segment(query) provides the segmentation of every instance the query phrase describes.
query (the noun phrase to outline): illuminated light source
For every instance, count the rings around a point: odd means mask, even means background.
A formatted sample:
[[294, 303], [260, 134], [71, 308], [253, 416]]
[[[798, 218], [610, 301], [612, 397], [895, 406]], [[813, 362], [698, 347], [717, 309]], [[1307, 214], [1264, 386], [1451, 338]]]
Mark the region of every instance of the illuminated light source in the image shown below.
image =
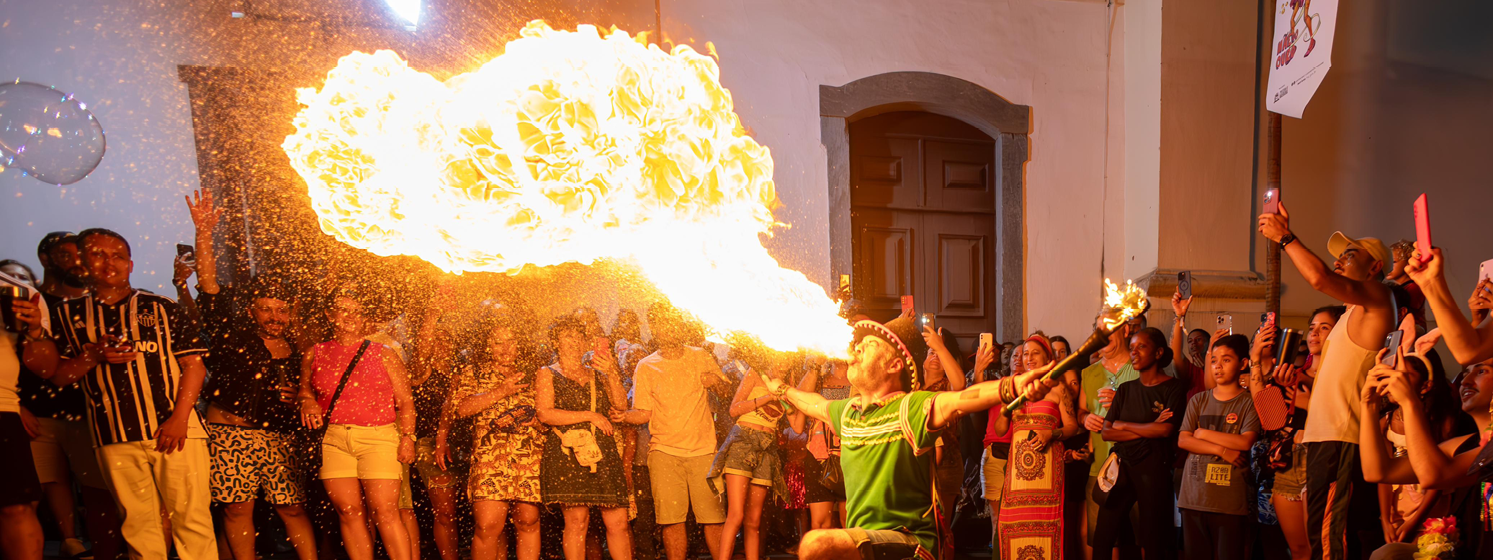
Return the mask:
[[1106, 311], [1101, 317], [1106, 330], [1110, 331], [1122, 324], [1144, 313], [1149, 306], [1144, 290], [1127, 280], [1123, 289], [1113, 283], [1109, 279], [1105, 279], [1105, 289], [1104, 306]]
[[[1042, 378], [1048, 381], [1056, 381], [1066, 372], [1080, 367], [1079, 359], [1085, 359], [1108, 344], [1110, 336], [1116, 328], [1145, 313], [1149, 307], [1149, 301], [1143, 289], [1128, 280], [1123, 289], [1106, 278], [1104, 282], [1103, 308], [1097, 320], [1093, 333], [1075, 350], [1067, 357], [1055, 364]], [[1006, 404], [1001, 411], [1008, 417], [1027, 402], [1026, 394], [1022, 394], [1014, 401]]]
[[407, 28], [412, 29], [418, 24], [421, 10], [421, 0], [385, 0], [385, 2], [394, 12], [398, 16], [409, 24]]
[[776, 200], [770, 152], [745, 133], [713, 59], [682, 45], [668, 52], [615, 28], [604, 35], [591, 25], [566, 33], [535, 20], [501, 54], [478, 69], [443, 82], [411, 68], [392, 51], [344, 56], [320, 89], [298, 89], [302, 109], [282, 147], [306, 184], [322, 230], [350, 245], [381, 255], [414, 255], [450, 272], [483, 271], [517, 274], [525, 267], [613, 260], [635, 266], [670, 302], [704, 322], [720, 337], [744, 332], [776, 350], [808, 349], [842, 357], [853, 334], [824, 290], [801, 273], [780, 267], [757, 238], [772, 233]]

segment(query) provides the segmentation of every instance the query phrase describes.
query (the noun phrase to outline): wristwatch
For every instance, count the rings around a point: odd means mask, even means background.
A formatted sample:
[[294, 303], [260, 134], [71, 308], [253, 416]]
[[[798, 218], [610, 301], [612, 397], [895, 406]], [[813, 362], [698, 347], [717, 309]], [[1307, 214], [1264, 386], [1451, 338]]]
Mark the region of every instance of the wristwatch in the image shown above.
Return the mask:
[[1280, 248], [1283, 249], [1293, 242], [1297, 241], [1297, 237], [1292, 233], [1289, 232], [1280, 239], [1279, 244]]

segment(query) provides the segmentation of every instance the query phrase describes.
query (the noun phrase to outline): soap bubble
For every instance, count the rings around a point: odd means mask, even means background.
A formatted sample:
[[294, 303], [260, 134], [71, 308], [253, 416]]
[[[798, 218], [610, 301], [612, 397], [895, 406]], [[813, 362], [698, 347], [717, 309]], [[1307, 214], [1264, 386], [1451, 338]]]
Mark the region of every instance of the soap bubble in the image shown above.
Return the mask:
[[18, 81], [0, 84], [0, 162], [6, 167], [16, 167], [44, 182], [60, 185], [75, 183], [86, 176], [100, 163], [105, 151], [105, 139], [102, 127], [81, 101], [52, 87]]

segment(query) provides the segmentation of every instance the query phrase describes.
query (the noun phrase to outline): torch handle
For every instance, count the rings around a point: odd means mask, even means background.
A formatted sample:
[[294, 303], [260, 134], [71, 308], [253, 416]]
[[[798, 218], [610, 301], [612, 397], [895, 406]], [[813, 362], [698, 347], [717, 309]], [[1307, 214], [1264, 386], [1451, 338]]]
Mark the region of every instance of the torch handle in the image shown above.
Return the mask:
[[[1066, 372], [1076, 368], [1081, 358], [1092, 354], [1107, 345], [1109, 340], [1109, 333], [1101, 329], [1096, 329], [1086, 341], [1076, 350], [1055, 365], [1041, 380], [1048, 381], [1057, 380]], [[1006, 404], [1001, 412], [1008, 417], [1028, 401], [1024, 391], [1014, 402]]]

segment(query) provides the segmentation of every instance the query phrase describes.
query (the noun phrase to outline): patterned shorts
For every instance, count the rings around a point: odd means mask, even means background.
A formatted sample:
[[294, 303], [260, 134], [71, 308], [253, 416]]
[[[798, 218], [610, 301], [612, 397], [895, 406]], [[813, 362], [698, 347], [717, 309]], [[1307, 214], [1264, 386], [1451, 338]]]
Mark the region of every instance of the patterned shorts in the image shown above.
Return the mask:
[[262, 493], [265, 500], [276, 505], [305, 503], [305, 494], [298, 452], [300, 443], [294, 435], [272, 431], [217, 424], [206, 424], [212, 467], [211, 476], [211, 493], [214, 502], [231, 503], [250, 501]]

